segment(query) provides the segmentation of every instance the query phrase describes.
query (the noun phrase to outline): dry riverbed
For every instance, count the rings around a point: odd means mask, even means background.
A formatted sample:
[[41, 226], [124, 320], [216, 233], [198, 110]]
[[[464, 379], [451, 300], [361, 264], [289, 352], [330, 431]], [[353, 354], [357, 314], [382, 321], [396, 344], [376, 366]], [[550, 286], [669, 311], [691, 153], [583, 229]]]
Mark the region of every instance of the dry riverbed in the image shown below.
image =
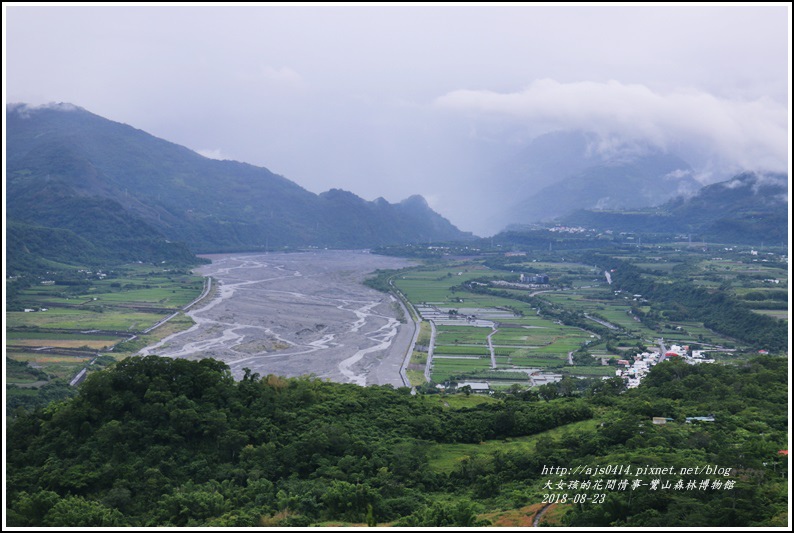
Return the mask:
[[398, 321], [397, 305], [393, 297], [368, 288], [361, 283], [376, 269], [402, 268], [412, 263], [402, 259], [375, 255], [360, 251], [319, 251], [287, 254], [274, 253], [253, 255], [211, 255], [212, 264], [201, 267], [197, 272], [214, 278], [219, 285], [216, 297], [188, 313], [197, 324], [188, 330], [170, 336], [138, 353], [193, 359], [212, 357], [226, 362], [239, 380], [245, 367], [263, 376], [270, 374], [285, 376], [313, 375], [339, 382], [404, 386], [398, 371], [413, 338], [414, 326], [408, 316], [403, 324]]

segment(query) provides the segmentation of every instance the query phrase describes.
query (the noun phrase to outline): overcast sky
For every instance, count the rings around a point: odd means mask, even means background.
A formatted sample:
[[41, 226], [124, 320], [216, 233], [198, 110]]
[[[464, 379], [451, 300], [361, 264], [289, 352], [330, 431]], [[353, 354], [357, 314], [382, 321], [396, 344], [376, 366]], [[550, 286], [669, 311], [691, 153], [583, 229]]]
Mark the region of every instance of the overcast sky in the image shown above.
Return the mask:
[[684, 142], [697, 148], [705, 159], [726, 166], [784, 171], [788, 168], [790, 75], [790, 6], [528, 6], [339, 6], [45, 7], [4, 4], [4, 86], [6, 102], [68, 102], [216, 158], [234, 159], [266, 167], [316, 193], [334, 187], [347, 189], [369, 200], [380, 196], [395, 202], [418, 192], [461, 229], [478, 231], [453, 192], [462, 179], [469, 185], [498, 160], [543, 132], [576, 128], [667, 146]]

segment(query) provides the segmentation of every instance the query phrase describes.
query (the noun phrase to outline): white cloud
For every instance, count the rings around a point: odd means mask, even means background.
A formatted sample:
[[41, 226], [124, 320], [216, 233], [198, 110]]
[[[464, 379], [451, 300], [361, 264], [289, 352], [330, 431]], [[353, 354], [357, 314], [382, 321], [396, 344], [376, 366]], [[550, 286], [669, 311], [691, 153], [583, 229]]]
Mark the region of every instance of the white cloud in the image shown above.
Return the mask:
[[223, 156], [220, 149], [200, 149], [194, 151], [204, 157], [211, 159], [221, 160], [225, 160], [227, 157]]
[[525, 122], [535, 135], [557, 129], [580, 129], [597, 133], [603, 141], [598, 150], [613, 149], [616, 137], [624, 142], [645, 142], [664, 149], [673, 144], [693, 143], [706, 153], [718, 155], [725, 163], [747, 168], [781, 171], [787, 169], [788, 149], [788, 111], [787, 106], [766, 97], [749, 100], [719, 98], [709, 93], [692, 89], [682, 89], [661, 93], [640, 84], [625, 84], [614, 80], [604, 83], [590, 81], [563, 83], [550, 79], [542, 79], [534, 82], [521, 92], [503, 93], [481, 90], [455, 90], [440, 97], [434, 102], [437, 107], [470, 114], [475, 118], [498, 118]]
[[778, 175], [769, 175], [762, 173], [755, 173], [755, 180], [752, 186], [752, 190], [756, 195], [762, 186], [773, 186], [788, 187], [788, 182], [785, 177]]
[[674, 180], [689, 177], [692, 175], [692, 171], [690, 170], [677, 169], [662, 177], [666, 179]]
[[79, 110], [83, 110], [80, 107], [69, 103], [57, 102], [51, 102], [46, 104], [34, 105], [23, 103], [7, 104], [7, 110], [15, 112], [24, 118], [28, 118], [30, 113], [39, 110], [44, 110], [42, 109], [67, 112]]

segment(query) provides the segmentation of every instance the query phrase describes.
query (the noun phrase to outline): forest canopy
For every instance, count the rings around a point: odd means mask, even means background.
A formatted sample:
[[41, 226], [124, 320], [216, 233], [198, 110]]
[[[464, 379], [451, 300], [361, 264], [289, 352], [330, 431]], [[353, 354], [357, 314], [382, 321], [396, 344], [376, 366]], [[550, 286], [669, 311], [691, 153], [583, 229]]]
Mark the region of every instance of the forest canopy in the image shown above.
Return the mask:
[[[584, 464], [669, 465], [680, 468], [709, 464], [731, 469], [732, 490], [606, 492], [604, 504], [562, 505], [564, 524], [595, 526], [731, 526], [786, 525], [787, 461], [778, 454], [787, 443], [787, 360], [765, 356], [743, 365], [688, 365], [678, 360], [657, 365], [639, 388], [624, 392], [596, 379], [585, 388], [557, 385], [553, 395], [530, 390], [462, 408], [445, 407], [424, 394], [412, 396], [407, 388], [337, 384], [309, 377], [288, 379], [249, 373], [236, 382], [225, 363], [210, 359], [192, 361], [153, 357], [132, 357], [88, 377], [75, 397], [19, 417], [9, 426], [7, 460], [7, 525], [15, 526], [301, 526], [334, 522], [426, 526], [488, 525], [483, 513], [516, 508], [543, 499], [543, 466]], [[476, 448], [486, 441], [519, 439], [535, 435], [535, 448], [454, 457], [451, 469], [438, 468], [430, 459], [460, 446]], [[685, 423], [687, 417], [713, 415], [713, 423]], [[668, 417], [667, 425], [651, 424], [652, 417]]]

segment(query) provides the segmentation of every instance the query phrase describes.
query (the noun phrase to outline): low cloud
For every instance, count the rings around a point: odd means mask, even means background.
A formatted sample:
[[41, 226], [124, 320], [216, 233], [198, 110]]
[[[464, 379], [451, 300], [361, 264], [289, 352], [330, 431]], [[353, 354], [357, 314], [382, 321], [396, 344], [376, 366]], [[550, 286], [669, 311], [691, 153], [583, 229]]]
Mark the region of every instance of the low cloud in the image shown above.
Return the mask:
[[68, 112], [70, 111], [83, 110], [80, 107], [69, 103], [57, 102], [50, 102], [50, 103], [38, 105], [32, 105], [24, 103], [11, 103], [6, 105], [8, 112], [15, 112], [24, 118], [29, 117], [31, 112], [34, 112], [40, 110], [52, 110]]
[[693, 174], [691, 170], [677, 169], [663, 176], [663, 179], [670, 180], [676, 180], [689, 177]]
[[598, 150], [613, 150], [616, 143], [649, 143], [664, 150], [685, 144], [711, 157], [718, 157], [725, 164], [744, 168], [783, 171], [787, 170], [788, 150], [788, 110], [786, 105], [765, 97], [752, 100], [744, 100], [720, 98], [706, 92], [690, 89], [680, 89], [666, 93], [657, 92], [644, 85], [611, 81], [604, 83], [591, 81], [563, 83], [550, 79], [543, 79], [534, 82], [521, 92], [501, 93], [484, 90], [457, 90], [441, 96], [434, 102], [437, 107], [467, 114], [476, 119], [498, 119], [524, 123], [533, 135], [561, 129], [577, 129], [596, 133], [603, 141]]
[[[758, 195], [760, 188], [770, 186], [775, 187], [779, 187], [788, 189], [788, 180], [786, 176], [778, 175], [770, 175], [762, 173], [755, 173], [755, 180], [752, 186], [753, 193]], [[786, 202], [788, 197], [786, 193]]]
[[194, 151], [204, 157], [211, 159], [219, 160], [223, 160], [228, 159], [224, 156], [223, 156], [220, 149], [200, 149]]

